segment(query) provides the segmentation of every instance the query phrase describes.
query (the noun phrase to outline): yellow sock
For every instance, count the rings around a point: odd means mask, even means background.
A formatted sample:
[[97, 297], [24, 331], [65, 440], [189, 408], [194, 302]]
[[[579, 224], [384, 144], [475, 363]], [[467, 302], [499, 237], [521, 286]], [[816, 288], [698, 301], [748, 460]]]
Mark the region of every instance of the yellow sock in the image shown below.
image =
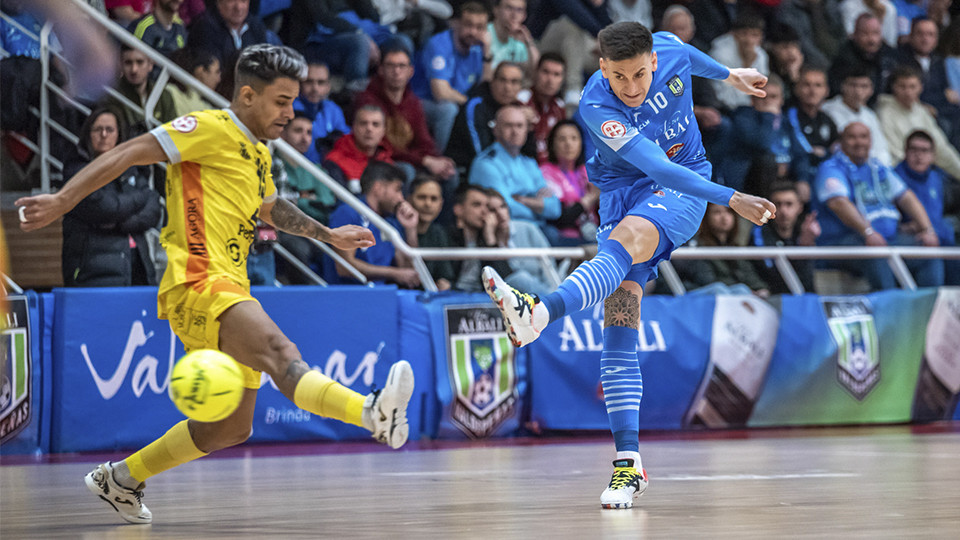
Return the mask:
[[294, 392], [294, 403], [300, 408], [321, 416], [335, 419], [362, 427], [362, 408], [366, 397], [334, 381], [319, 371], [311, 370], [302, 376], [297, 385]]
[[158, 439], [129, 457], [125, 461], [129, 469], [131, 477], [140, 482], [144, 481], [148, 478], [174, 467], [207, 455], [197, 448], [189, 432], [188, 421], [184, 420], [174, 426]]

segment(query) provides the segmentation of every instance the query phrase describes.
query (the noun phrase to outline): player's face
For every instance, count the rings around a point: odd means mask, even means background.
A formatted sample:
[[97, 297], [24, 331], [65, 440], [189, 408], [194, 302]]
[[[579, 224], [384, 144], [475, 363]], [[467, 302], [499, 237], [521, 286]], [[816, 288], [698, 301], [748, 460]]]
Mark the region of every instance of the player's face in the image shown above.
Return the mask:
[[612, 91], [625, 105], [635, 108], [641, 106], [645, 100], [651, 84], [653, 75], [657, 68], [657, 57], [656, 52], [649, 52], [627, 59], [619, 61], [600, 59], [600, 65], [603, 75], [608, 81]]
[[441, 188], [437, 182], [430, 181], [419, 185], [411, 195], [410, 202], [419, 215], [420, 223], [428, 223], [433, 222], [439, 214], [443, 203]]
[[309, 149], [312, 142], [312, 124], [307, 118], [293, 118], [283, 131], [282, 138], [302, 154], [305, 154]]
[[551, 97], [556, 96], [560, 91], [562, 87], [564, 76], [564, 66], [558, 62], [548, 61], [544, 61], [537, 70], [534, 89], [539, 95]]
[[554, 138], [554, 152], [560, 161], [574, 162], [582, 151], [582, 138], [578, 129], [572, 125], [567, 124], [560, 127]]
[[[905, 150], [905, 160], [909, 168], [915, 172], [924, 173], [932, 166], [935, 158], [934, 148], [931, 142], [918, 137], [915, 137], [907, 142]], [[778, 218], [779, 216], [779, 207], [778, 209]]]
[[803, 206], [797, 193], [792, 190], [776, 191], [770, 195], [770, 199], [776, 207], [776, 216], [775, 220], [778, 224], [782, 224], [787, 228], [793, 227], [802, 210]]
[[841, 136], [841, 149], [850, 159], [856, 163], [862, 163], [866, 161], [869, 155], [871, 144], [871, 134], [869, 128], [865, 125], [859, 122], [855, 122], [848, 125], [844, 130]]
[[117, 144], [119, 136], [117, 119], [115, 115], [111, 113], [103, 113], [93, 122], [90, 132], [90, 145], [95, 155], [99, 155], [115, 147]]
[[797, 84], [796, 93], [798, 100], [803, 104], [807, 106], [819, 106], [822, 101], [826, 98], [828, 90], [826, 76], [823, 72], [815, 71], [808, 71], [803, 74]]
[[142, 52], [134, 50], [124, 51], [121, 58], [122, 66], [122, 74], [125, 80], [133, 86], [138, 87], [146, 82], [148, 77], [155, 64], [145, 55]]
[[299, 91], [299, 82], [293, 79], [282, 77], [263, 87], [260, 93], [254, 91], [250, 95], [250, 104], [254, 125], [247, 126], [258, 139], [271, 139], [279, 138], [285, 127], [294, 116], [292, 103]]
[[922, 90], [922, 85], [918, 77], [908, 76], [906, 77], [900, 77], [892, 86], [892, 91], [895, 98], [901, 104], [910, 106], [918, 101]]
[[221, 71], [219, 59], [214, 58], [209, 66], [198, 66], [194, 69], [193, 74], [199, 81], [210, 89], [215, 90], [221, 80]]
[[368, 154], [372, 154], [375, 149], [381, 142], [385, 134], [385, 123], [384, 116], [381, 112], [366, 110], [362, 110], [357, 112], [352, 128], [357, 147]]
[[318, 103], [325, 99], [329, 96], [331, 90], [329, 70], [325, 65], [310, 64], [308, 68], [307, 78], [300, 82], [300, 93], [304, 99], [312, 103]]

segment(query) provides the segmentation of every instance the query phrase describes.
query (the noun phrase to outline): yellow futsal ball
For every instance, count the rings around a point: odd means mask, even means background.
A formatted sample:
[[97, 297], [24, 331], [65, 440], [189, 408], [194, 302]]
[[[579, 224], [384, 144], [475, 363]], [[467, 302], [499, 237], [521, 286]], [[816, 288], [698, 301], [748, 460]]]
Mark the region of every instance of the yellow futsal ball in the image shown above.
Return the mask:
[[202, 422], [214, 422], [225, 419], [236, 410], [240, 403], [244, 390], [242, 373], [236, 361], [230, 356], [220, 351], [209, 349], [201, 349], [190, 352], [180, 359], [173, 369], [169, 389], [169, 394], [176, 407], [189, 418]]

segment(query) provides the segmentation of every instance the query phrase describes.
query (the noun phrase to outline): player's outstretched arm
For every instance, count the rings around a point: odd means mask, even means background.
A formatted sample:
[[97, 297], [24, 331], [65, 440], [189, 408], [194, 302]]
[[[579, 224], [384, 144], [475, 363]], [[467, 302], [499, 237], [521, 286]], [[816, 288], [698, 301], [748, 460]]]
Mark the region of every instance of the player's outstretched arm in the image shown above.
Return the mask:
[[31, 231], [45, 227], [75, 207], [79, 202], [98, 189], [112, 181], [130, 167], [140, 165], [148, 165], [164, 161], [168, 158], [157, 141], [151, 134], [144, 134], [119, 145], [99, 156], [73, 176], [60, 191], [53, 194], [44, 194], [17, 199], [14, 204], [20, 208], [21, 230]]
[[776, 208], [774, 204], [768, 200], [764, 198], [739, 192], [735, 192], [731, 197], [729, 201], [729, 207], [739, 214], [739, 215], [757, 225], [763, 225], [770, 219], [776, 218]]
[[273, 201], [262, 205], [260, 212], [260, 218], [282, 231], [300, 236], [312, 238], [325, 242], [344, 250], [350, 250], [373, 246], [375, 242], [373, 235], [369, 229], [354, 225], [347, 225], [331, 229], [308, 216], [288, 200], [278, 198]]
[[752, 68], [730, 68], [730, 75], [723, 81], [727, 84], [747, 94], [762, 98], [766, 96], [766, 92], [762, 88], [767, 84], [767, 77], [758, 71]]

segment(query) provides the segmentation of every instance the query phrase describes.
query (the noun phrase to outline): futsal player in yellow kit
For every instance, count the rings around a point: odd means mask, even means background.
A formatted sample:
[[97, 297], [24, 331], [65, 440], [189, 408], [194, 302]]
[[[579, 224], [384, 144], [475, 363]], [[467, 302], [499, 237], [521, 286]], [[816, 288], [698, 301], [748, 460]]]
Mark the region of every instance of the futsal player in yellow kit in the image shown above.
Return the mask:
[[168, 320], [187, 350], [212, 347], [231, 355], [242, 365], [246, 389], [238, 410], [225, 420], [213, 423], [183, 420], [157, 440], [122, 461], [101, 464], [84, 478], [87, 486], [131, 523], [150, 523], [153, 515], [141, 501], [144, 480], [168, 469], [246, 440], [250, 433], [261, 372], [268, 373], [281, 391], [302, 409], [369, 429], [376, 439], [396, 449], [405, 443], [408, 435], [406, 409], [414, 387], [412, 368], [405, 360], [392, 365], [384, 388], [364, 397], [308, 367], [294, 344], [284, 335], [250, 294], [245, 265], [258, 217], [287, 233], [314, 238], [348, 250], [372, 246], [375, 238], [367, 228], [351, 225], [330, 229], [307, 216], [287, 200], [277, 198], [271, 174], [271, 156], [262, 141], [277, 138], [294, 115], [292, 103], [299, 93], [299, 82], [306, 74], [306, 64], [301, 54], [283, 46], [257, 45], [243, 49], [237, 64], [235, 94], [229, 108], [188, 114], [104, 153], [77, 174], [58, 192], [19, 199], [15, 204], [21, 207], [21, 228], [28, 231], [44, 227], [131, 166], [167, 162], [167, 196], [168, 224], [160, 234], [169, 262], [158, 292], [158, 317]]

